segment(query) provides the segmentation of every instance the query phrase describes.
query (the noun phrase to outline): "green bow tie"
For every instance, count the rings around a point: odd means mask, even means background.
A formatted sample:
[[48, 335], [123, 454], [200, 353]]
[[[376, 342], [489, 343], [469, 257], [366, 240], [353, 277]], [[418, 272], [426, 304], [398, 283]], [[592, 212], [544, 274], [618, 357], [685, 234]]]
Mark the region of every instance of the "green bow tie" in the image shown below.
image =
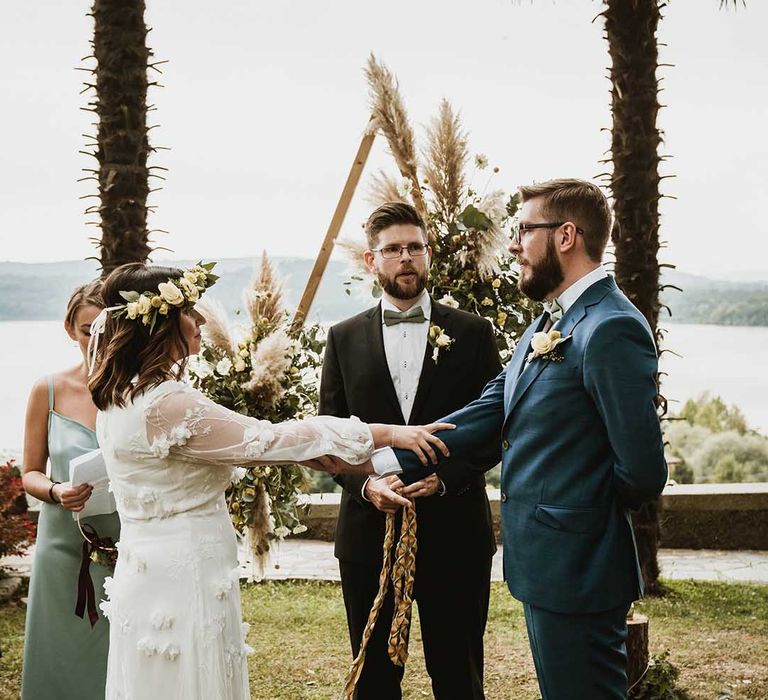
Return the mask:
[[563, 307], [560, 304], [557, 299], [550, 301], [545, 301], [543, 304], [545, 312], [548, 313], [553, 324], [559, 321], [563, 317], [564, 311]]
[[385, 326], [390, 326], [404, 322], [407, 323], [421, 323], [426, 321], [422, 307], [419, 304], [406, 311], [400, 312], [387, 309], [383, 310], [383, 318]]

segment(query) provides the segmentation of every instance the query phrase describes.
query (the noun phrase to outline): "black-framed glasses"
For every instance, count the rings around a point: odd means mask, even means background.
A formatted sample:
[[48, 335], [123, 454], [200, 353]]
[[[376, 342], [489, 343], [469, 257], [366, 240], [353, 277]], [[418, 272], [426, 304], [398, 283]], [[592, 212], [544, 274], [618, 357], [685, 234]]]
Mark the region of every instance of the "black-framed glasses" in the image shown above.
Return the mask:
[[379, 252], [384, 259], [394, 259], [402, 257], [402, 251], [407, 251], [411, 257], [417, 257], [425, 255], [428, 251], [428, 245], [414, 242], [405, 246], [395, 245], [389, 245], [374, 249], [371, 249], [371, 252]]
[[[516, 245], [520, 245], [522, 240], [522, 235], [526, 232], [538, 229], [547, 229], [552, 230], [558, 228], [566, 223], [566, 221], [561, 222], [547, 223], [518, 223], [513, 227], [512, 238]], [[583, 229], [576, 227], [576, 233], [583, 235], [584, 233]]]

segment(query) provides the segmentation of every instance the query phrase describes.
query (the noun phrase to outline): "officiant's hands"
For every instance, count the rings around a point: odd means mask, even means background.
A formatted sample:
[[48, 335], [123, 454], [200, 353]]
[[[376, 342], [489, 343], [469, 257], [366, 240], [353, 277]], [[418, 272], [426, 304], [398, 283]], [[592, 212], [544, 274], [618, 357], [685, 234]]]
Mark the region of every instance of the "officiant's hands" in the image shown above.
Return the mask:
[[364, 489], [365, 497], [379, 510], [385, 513], [394, 513], [402, 507], [410, 508], [413, 504], [410, 501], [394, 491], [391, 486], [394, 481], [400, 481], [396, 475], [377, 478], [370, 478], [366, 483]]

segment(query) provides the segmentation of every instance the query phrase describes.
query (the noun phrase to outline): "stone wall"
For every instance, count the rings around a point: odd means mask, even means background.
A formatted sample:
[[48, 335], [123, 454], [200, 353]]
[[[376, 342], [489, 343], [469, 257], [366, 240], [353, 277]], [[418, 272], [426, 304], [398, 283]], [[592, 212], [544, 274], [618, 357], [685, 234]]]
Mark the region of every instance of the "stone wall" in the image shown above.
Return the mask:
[[[661, 546], [667, 548], [768, 550], [768, 483], [750, 483], [746, 484], [683, 484], [667, 485], [662, 496], [662, 537]], [[314, 494], [307, 497], [311, 507], [307, 522], [308, 530], [302, 537], [332, 541], [340, 499], [340, 493]], [[499, 490], [490, 490], [489, 495], [496, 533], [499, 540]]]

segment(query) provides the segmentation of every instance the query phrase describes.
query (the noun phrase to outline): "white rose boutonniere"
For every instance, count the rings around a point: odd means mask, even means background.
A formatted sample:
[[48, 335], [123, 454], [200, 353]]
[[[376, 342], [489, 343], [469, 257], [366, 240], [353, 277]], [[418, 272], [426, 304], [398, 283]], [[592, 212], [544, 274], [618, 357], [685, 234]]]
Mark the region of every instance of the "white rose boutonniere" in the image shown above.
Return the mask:
[[443, 329], [435, 324], [431, 324], [429, 328], [428, 337], [428, 342], [433, 348], [432, 360], [437, 364], [439, 354], [441, 350], [445, 349], [446, 351], [450, 348], [454, 341]]
[[540, 358], [548, 361], [559, 362], [563, 360], [563, 355], [556, 349], [563, 343], [572, 337], [570, 335], [562, 337], [560, 332], [556, 330], [551, 330], [547, 332], [538, 332], [534, 334], [531, 343], [532, 350], [527, 357], [527, 361], [530, 362], [535, 359]]

